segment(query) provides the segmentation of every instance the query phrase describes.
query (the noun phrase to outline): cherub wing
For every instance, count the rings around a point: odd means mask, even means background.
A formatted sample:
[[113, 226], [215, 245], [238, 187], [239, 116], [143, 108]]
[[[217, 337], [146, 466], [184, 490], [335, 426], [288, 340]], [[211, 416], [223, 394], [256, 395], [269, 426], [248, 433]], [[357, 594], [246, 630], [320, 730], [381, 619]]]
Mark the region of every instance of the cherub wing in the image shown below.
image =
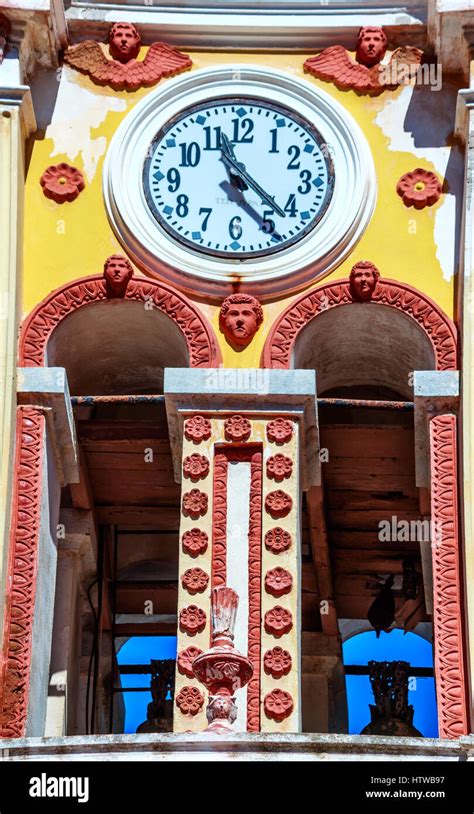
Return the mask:
[[149, 86], [158, 82], [161, 78], [175, 75], [191, 67], [193, 62], [188, 56], [175, 48], [160, 42], [156, 42], [151, 45], [144, 59], [140, 62], [134, 61], [125, 66], [127, 73], [127, 84], [128, 88], [132, 89], [144, 86]]
[[103, 51], [99, 43], [92, 40], [87, 40], [74, 46], [69, 47], [64, 54], [64, 61], [72, 67], [81, 72], [89, 75], [97, 83], [103, 85], [108, 84], [117, 79], [117, 68], [120, 73], [122, 66], [114, 60], [109, 59]]
[[306, 60], [304, 64], [305, 70], [322, 79], [333, 81], [339, 87], [344, 89], [368, 90], [373, 89], [373, 80], [368, 68], [355, 62], [349, 55], [344, 47], [337, 45], [326, 48], [319, 54]]

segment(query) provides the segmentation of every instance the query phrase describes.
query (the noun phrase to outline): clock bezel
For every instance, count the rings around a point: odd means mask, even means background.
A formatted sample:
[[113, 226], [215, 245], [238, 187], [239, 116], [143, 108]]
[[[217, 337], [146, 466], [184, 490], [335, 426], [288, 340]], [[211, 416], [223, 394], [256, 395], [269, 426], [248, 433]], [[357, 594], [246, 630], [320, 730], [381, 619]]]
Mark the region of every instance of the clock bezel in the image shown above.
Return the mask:
[[[193, 71], [168, 81], [145, 96], [126, 116], [115, 132], [106, 155], [103, 172], [103, 192], [108, 218], [117, 237], [133, 261], [149, 275], [169, 282], [188, 293], [218, 300], [235, 290], [236, 286], [265, 300], [280, 295], [296, 292], [309, 283], [325, 276], [345, 259], [365, 230], [374, 210], [377, 193], [375, 170], [369, 146], [356, 121], [334, 98], [311, 81], [259, 65], [233, 63]], [[325, 215], [304, 237], [277, 252], [253, 258], [223, 258], [204, 253], [179, 242], [158, 223], [148, 206], [142, 181], [143, 164], [149, 147], [157, 133], [167, 122], [195, 104], [230, 97], [249, 98], [276, 104], [290, 110], [314, 127], [331, 147], [335, 176], [334, 192]], [[353, 192], [348, 199], [347, 187]]]
[[283, 245], [276, 245], [251, 252], [232, 253], [199, 246], [194, 242], [181, 235], [169, 225], [156, 206], [147, 183], [150, 163], [154, 160], [155, 150], [151, 152], [152, 146], [162, 140], [166, 133], [173, 129], [182, 117], [219, 104], [238, 105], [250, 105], [255, 104], [268, 109], [280, 111], [282, 115], [288, 116], [311, 134], [318, 146], [325, 145], [324, 138], [314, 125], [300, 116], [289, 107], [275, 102], [271, 104], [256, 97], [248, 96], [244, 98], [232, 96], [215, 99], [195, 104], [184, 110], [166, 123], [155, 136], [150, 146], [143, 168], [143, 182], [145, 197], [148, 205], [158, 224], [173, 238], [178, 242], [188, 246], [203, 255], [238, 260], [268, 256], [284, 250], [303, 239], [317, 224], [325, 214], [330, 204], [333, 192], [335, 178], [334, 167], [331, 157], [324, 157], [328, 174], [328, 183], [323, 201], [317, 214], [307, 225], [296, 234], [285, 241]]

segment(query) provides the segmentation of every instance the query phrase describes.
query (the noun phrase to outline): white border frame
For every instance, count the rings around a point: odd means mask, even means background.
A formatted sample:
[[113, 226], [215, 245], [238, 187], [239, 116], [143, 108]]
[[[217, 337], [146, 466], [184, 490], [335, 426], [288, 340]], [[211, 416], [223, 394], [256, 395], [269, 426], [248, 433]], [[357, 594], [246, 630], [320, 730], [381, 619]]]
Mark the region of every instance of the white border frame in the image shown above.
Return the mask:
[[[190, 293], [220, 298], [235, 290], [235, 285], [263, 299], [293, 292], [326, 275], [346, 258], [368, 225], [376, 203], [376, 180], [374, 164], [367, 142], [355, 120], [327, 93], [308, 81], [263, 66], [230, 64], [195, 71], [169, 81], [142, 99], [125, 118], [115, 133], [108, 150], [103, 168], [103, 192], [109, 220], [118, 238], [135, 263], [153, 276], [157, 276]], [[186, 108], [207, 99], [229, 96], [250, 96], [289, 107], [316, 127], [330, 146], [336, 177], [333, 196], [325, 216], [312, 231], [297, 243], [269, 257], [228, 260], [205, 255], [176, 242], [157, 222], [147, 206], [142, 183], [142, 169], [146, 152], [155, 135], [166, 122]]]

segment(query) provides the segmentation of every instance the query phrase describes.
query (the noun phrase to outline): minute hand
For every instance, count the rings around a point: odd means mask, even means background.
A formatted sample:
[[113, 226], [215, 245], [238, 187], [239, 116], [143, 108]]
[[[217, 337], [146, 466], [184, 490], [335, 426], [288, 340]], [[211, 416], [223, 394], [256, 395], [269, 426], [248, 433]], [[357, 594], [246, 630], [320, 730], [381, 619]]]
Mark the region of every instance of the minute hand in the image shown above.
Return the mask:
[[223, 162], [232, 168], [234, 174], [241, 178], [249, 187], [281, 217], [286, 217], [286, 213], [279, 207], [271, 196], [263, 190], [260, 186], [248, 173], [244, 166], [226, 152], [222, 151]]

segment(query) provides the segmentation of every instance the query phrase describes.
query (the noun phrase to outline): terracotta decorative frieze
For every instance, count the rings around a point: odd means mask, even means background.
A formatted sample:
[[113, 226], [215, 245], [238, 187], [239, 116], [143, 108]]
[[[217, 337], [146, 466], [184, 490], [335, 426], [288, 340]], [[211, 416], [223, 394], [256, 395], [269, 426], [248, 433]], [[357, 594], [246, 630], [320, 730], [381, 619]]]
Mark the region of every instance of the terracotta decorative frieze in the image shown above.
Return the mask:
[[204, 652], [199, 648], [194, 646], [190, 646], [178, 653], [177, 659], [178, 669], [181, 674], [191, 678], [194, 678], [194, 672], [192, 666], [194, 660]]
[[85, 183], [84, 178], [80, 170], [66, 163], [61, 163], [57, 165], [51, 165], [45, 170], [40, 179], [40, 183], [43, 189], [43, 194], [49, 199], [51, 199], [60, 204], [74, 201], [85, 187]]
[[[94, 276], [70, 283], [55, 291], [39, 304], [23, 324], [20, 341], [19, 365], [30, 367], [46, 365], [46, 347], [53, 330], [70, 314], [84, 307], [109, 300], [109, 291], [104, 276]], [[200, 313], [183, 295], [161, 283], [137, 278], [129, 281], [126, 289], [125, 301], [141, 302], [151, 310], [155, 309], [161, 312], [176, 324], [182, 334], [188, 350], [190, 367], [219, 367], [221, 357], [212, 330]]]
[[293, 625], [292, 613], [287, 609], [277, 605], [265, 613], [264, 624], [266, 632], [278, 637], [280, 637], [290, 631]]
[[292, 659], [290, 653], [286, 650], [278, 646], [268, 650], [264, 653], [264, 669], [267, 674], [272, 676], [273, 679], [278, 679], [290, 672], [292, 665]]
[[202, 593], [207, 587], [209, 583], [209, 575], [202, 569], [198, 567], [195, 568], [187, 569], [181, 577], [182, 586], [191, 594]]
[[186, 439], [198, 443], [209, 439], [212, 433], [211, 422], [206, 418], [200, 415], [196, 415], [186, 420], [184, 424], [184, 432]]
[[271, 456], [267, 461], [266, 467], [267, 477], [277, 481], [281, 481], [291, 476], [293, 467], [292, 459], [282, 454], [278, 453], [278, 454]]
[[227, 482], [228, 458], [226, 454], [218, 452], [214, 456], [213, 481], [213, 510], [212, 533], [212, 587], [225, 586], [227, 573], [226, 553], [227, 549]]
[[204, 696], [197, 686], [184, 686], [180, 691], [176, 697], [176, 703], [180, 710], [183, 714], [196, 715], [204, 704]]
[[246, 418], [239, 415], [234, 415], [224, 421], [224, 431], [226, 440], [230, 441], [239, 442], [247, 441], [251, 434], [252, 429], [250, 421]]
[[262, 513], [262, 451], [253, 453], [251, 460], [251, 475], [249, 525], [248, 537], [249, 541], [249, 571], [248, 590], [249, 612], [248, 635], [248, 655], [253, 667], [253, 675], [249, 682], [247, 690], [247, 732], [260, 732], [260, 698], [261, 646], [261, 557]]
[[279, 689], [275, 689], [268, 693], [267, 693], [264, 699], [264, 706], [265, 714], [270, 718], [278, 722], [282, 721], [290, 715], [294, 707], [292, 696], [286, 691]]
[[306, 60], [304, 64], [304, 69], [318, 78], [332, 82], [342, 90], [352, 89], [358, 92], [376, 94], [386, 89], [392, 89], [416, 77], [422, 57], [422, 50], [411, 46], [406, 46], [396, 49], [392, 54], [388, 63], [382, 63], [387, 49], [387, 38], [382, 28], [374, 26], [364, 26], [359, 31], [356, 44], [356, 59], [354, 60], [344, 47], [337, 45], [326, 48], [319, 54]]
[[[426, 334], [433, 348], [437, 370], [457, 370], [456, 335], [455, 326], [434, 302], [425, 295], [408, 285], [390, 280], [379, 279], [371, 298], [372, 303], [396, 309], [415, 321]], [[301, 296], [287, 308], [276, 322], [270, 333], [265, 345], [262, 358], [263, 366], [267, 368], [288, 369], [291, 365], [291, 359], [299, 332], [308, 325], [311, 320], [333, 308], [347, 305], [354, 301], [348, 281], [339, 281], [328, 284]]]
[[405, 174], [400, 178], [397, 184], [396, 190], [399, 196], [402, 197], [403, 203], [408, 207], [412, 206], [416, 209], [422, 209], [427, 206], [432, 206], [439, 200], [442, 190], [441, 182], [435, 173], [421, 168], [418, 168], [413, 171]]
[[456, 415], [449, 414], [433, 417], [430, 422], [431, 462], [431, 520], [434, 533], [431, 545], [433, 568], [433, 595], [434, 659], [439, 729], [439, 737], [455, 739], [469, 732], [463, 652], [463, 633], [462, 580], [460, 566], [457, 479], [457, 462]]
[[267, 531], [265, 535], [265, 544], [266, 548], [276, 554], [278, 554], [289, 549], [292, 542], [291, 534], [280, 527], [276, 527]]
[[31, 673], [31, 657], [36, 586], [36, 576], [39, 539], [44, 450], [43, 441], [45, 425], [44, 413], [37, 407], [17, 407], [15, 474], [11, 536], [6, 581], [6, 595], [3, 634], [3, 653], [0, 688], [0, 733], [2, 737], [25, 737]]
[[237, 349], [241, 349], [247, 346], [252, 340], [261, 325], [263, 321], [263, 311], [261, 305], [255, 297], [247, 294], [232, 294], [225, 299], [221, 306], [219, 316], [219, 325], [220, 329], [224, 334], [228, 342]]
[[380, 277], [380, 273], [376, 266], [371, 261], [360, 261], [352, 267], [349, 278], [349, 287], [353, 302], [371, 302], [375, 290]]
[[184, 552], [192, 557], [196, 557], [206, 551], [208, 546], [208, 537], [207, 533], [197, 528], [193, 528], [183, 533], [182, 540], [182, 547]]
[[179, 615], [180, 621], [180, 629], [190, 635], [194, 635], [204, 630], [206, 623], [206, 616], [205, 611], [195, 605], [189, 605], [181, 610]]
[[275, 490], [268, 494], [265, 499], [265, 510], [275, 519], [285, 517], [291, 511], [293, 503], [292, 498], [287, 493], [282, 490]]
[[104, 278], [107, 297], [110, 299], [117, 298], [121, 299], [125, 298], [127, 287], [133, 275], [133, 268], [129, 260], [123, 255], [115, 254], [108, 257], [104, 264]]
[[192, 490], [183, 494], [182, 501], [182, 510], [185, 515], [195, 519], [205, 514], [208, 508], [208, 495], [198, 489], [192, 489]]
[[184, 476], [194, 481], [205, 478], [209, 474], [210, 466], [209, 459], [204, 455], [195, 453], [185, 457], [183, 463], [183, 472]]
[[267, 441], [281, 445], [287, 443], [291, 440], [293, 433], [293, 426], [291, 421], [283, 418], [278, 418], [268, 422], [266, 429]]
[[103, 86], [108, 86], [117, 91], [126, 90], [131, 91], [154, 85], [163, 78], [173, 76], [192, 67], [192, 61], [187, 55], [164, 43], [158, 42], [152, 44], [143, 60], [138, 60], [141, 40], [139, 32], [133, 24], [125, 22], [117, 22], [111, 28], [108, 40], [111, 59], [107, 56], [99, 43], [93, 40], [87, 40], [68, 48], [64, 55], [64, 61], [73, 68], [89, 76], [94, 83]]
[[265, 576], [265, 590], [273, 596], [278, 597], [291, 592], [293, 580], [291, 573], [287, 570], [281, 567], [277, 567], [267, 572]]

